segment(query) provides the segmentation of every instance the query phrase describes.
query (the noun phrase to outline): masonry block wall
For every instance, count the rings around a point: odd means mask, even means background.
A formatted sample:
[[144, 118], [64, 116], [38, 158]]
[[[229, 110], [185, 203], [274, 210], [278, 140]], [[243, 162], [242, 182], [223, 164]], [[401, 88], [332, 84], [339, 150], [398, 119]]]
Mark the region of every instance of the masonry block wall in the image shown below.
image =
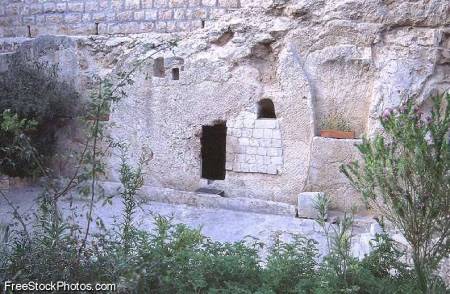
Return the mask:
[[240, 0], [71, 0], [67, 1], [61, 0], [7, 0], [0, 2], [0, 37], [26, 37], [47, 34], [75, 35], [122, 34], [152, 32], [164, 32], [187, 31], [202, 27], [204, 23], [212, 20], [230, 10], [240, 8]]
[[237, 118], [227, 121], [227, 139], [226, 170], [230, 171], [241, 172], [271, 174], [279, 174], [283, 166], [283, 156], [281, 134], [278, 121], [277, 119], [256, 119], [256, 114], [249, 112], [245, 112], [240, 114]]

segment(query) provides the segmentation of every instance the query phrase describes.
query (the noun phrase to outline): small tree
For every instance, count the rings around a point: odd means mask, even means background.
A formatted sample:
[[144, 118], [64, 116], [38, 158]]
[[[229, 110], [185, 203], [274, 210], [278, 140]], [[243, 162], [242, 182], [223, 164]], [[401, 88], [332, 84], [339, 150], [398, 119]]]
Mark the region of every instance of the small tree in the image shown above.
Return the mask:
[[386, 109], [381, 118], [381, 122], [385, 131], [384, 135], [379, 134], [373, 139], [364, 139], [362, 144], [357, 146], [362, 156], [363, 166], [356, 162], [343, 166], [341, 170], [362, 194], [367, 203], [379, 209], [385, 217], [401, 230], [412, 249], [412, 257], [419, 287], [423, 293], [432, 292], [434, 278], [433, 274], [442, 259], [449, 255], [450, 251], [450, 148], [449, 137], [450, 115], [450, 94], [444, 94], [433, 98], [433, 108], [429, 117], [419, 111], [419, 107], [410, 99], [404, 100], [398, 109]]

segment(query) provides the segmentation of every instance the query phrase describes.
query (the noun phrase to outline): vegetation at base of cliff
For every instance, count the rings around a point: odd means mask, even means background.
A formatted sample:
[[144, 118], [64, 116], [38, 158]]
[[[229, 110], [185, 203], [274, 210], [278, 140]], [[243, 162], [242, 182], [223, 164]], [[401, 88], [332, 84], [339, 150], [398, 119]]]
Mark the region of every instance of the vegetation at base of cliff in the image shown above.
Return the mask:
[[[215, 242], [203, 236], [199, 230], [191, 229], [184, 225], [174, 225], [167, 217], [155, 216], [156, 229], [152, 232], [143, 231], [124, 223], [114, 230], [93, 234], [81, 254], [78, 249], [82, 241], [75, 228], [62, 219], [56, 220], [54, 212], [42, 202], [37, 225], [29, 240], [23, 232], [10, 233], [7, 240], [3, 240], [0, 254], [0, 281], [11, 280], [18, 283], [32, 281], [65, 281], [69, 283], [115, 283], [120, 293], [420, 293], [414, 271], [399, 261], [403, 254], [397, 250], [386, 234], [379, 234], [374, 241], [374, 251], [361, 261], [348, 257], [347, 248], [333, 247], [330, 254], [318, 263], [318, 252], [315, 241], [295, 234], [288, 243], [277, 237], [268, 250], [267, 260], [263, 263], [258, 254], [262, 245], [257, 240], [228, 243]], [[441, 281], [431, 293], [446, 293]], [[125, 212], [124, 220], [131, 211]], [[346, 263], [345, 272], [341, 266]]]

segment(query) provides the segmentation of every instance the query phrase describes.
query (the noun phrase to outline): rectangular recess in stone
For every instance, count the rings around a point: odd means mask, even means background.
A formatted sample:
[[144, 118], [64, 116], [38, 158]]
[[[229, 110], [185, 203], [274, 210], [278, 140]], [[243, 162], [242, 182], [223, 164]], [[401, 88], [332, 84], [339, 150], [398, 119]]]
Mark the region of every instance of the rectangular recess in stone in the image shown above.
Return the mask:
[[164, 59], [163, 57], [159, 57], [155, 59], [153, 65], [153, 74], [155, 77], [164, 78], [165, 76], [165, 72]]
[[178, 68], [172, 68], [172, 80], [179, 80], [180, 78], [180, 69]]
[[202, 168], [202, 178], [213, 180], [224, 180], [226, 172], [225, 173], [226, 155], [226, 138], [227, 130], [225, 122], [219, 122], [212, 126], [202, 126], [201, 148]]

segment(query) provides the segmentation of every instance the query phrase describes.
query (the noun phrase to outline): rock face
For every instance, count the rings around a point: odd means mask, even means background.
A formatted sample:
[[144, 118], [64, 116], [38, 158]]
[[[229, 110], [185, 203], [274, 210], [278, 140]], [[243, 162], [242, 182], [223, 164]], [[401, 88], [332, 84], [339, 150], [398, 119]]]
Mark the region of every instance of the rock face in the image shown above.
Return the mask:
[[[116, 72], [129, 70], [135, 62], [150, 54], [147, 48], [168, 40], [178, 40], [176, 47], [156, 54], [133, 75], [134, 85], [126, 89], [127, 96], [111, 108], [110, 120], [113, 124], [110, 130], [112, 137], [129, 144], [132, 157], [137, 160], [142, 149], [151, 150], [154, 157], [146, 171], [146, 185], [164, 188], [195, 191], [204, 176], [204, 164], [215, 164], [225, 176], [209, 180], [208, 185], [225, 191], [227, 197], [246, 197], [295, 204], [299, 193], [325, 191], [332, 195], [334, 208], [345, 209], [352, 203], [358, 203], [359, 196], [338, 171], [338, 165], [356, 159], [355, 141], [318, 138], [321, 122], [339, 112], [359, 138], [364, 134], [370, 136], [379, 131], [378, 117], [385, 108], [397, 105], [402, 97], [415, 96], [426, 108], [430, 94], [450, 88], [450, 3], [446, 0], [424, 1], [349, 1], [345, 0], [323, 1], [220, 1], [203, 1], [192, 9], [205, 9], [209, 18], [205, 27], [172, 34], [152, 33], [133, 35], [101, 35], [128, 31], [103, 31], [99, 23], [99, 36], [41, 37], [33, 39], [2, 39], [4, 53], [0, 57], [0, 70], [7, 70], [9, 57], [15, 56], [59, 65], [61, 78], [69, 81], [87, 98], [95, 86], [94, 77], [113, 77]], [[69, 2], [57, 1], [67, 10], [42, 12], [45, 4], [38, 3], [35, 14], [21, 7], [31, 6], [7, 0], [0, 8], [3, 35], [21, 35], [13, 32], [25, 26], [16, 27], [14, 17], [22, 15], [21, 22], [28, 21], [24, 13], [29, 13], [32, 20], [31, 30], [37, 25], [43, 12], [47, 24], [52, 24], [60, 14], [63, 19], [55, 31], [74, 35], [90, 33], [84, 29], [77, 33], [77, 25], [71, 25], [68, 19]], [[154, 1], [152, 7], [161, 19], [151, 23], [157, 27], [162, 20], [169, 26], [179, 11], [187, 18], [192, 1]], [[127, 1], [105, 1], [120, 3], [111, 23], [134, 10], [132, 22], [145, 23], [138, 21], [146, 1], [137, 1], [136, 7]], [[108, 160], [110, 180], [117, 180], [118, 159], [113, 156]], [[204, 128], [225, 125], [225, 131], [213, 135], [214, 140], [206, 140]], [[86, 0], [81, 13], [90, 19], [86, 24], [93, 24], [94, 12], [87, 11], [92, 3]], [[263, 117], [264, 105], [273, 105], [271, 117]], [[212, 157], [205, 156], [201, 150], [218, 150]], [[155, 7], [157, 2], [163, 2], [168, 7]], [[125, 17], [119, 25], [128, 26]]]
[[318, 137], [314, 137], [311, 146], [310, 163], [306, 190], [311, 191], [322, 191], [329, 195], [331, 199], [333, 208], [337, 208], [349, 210], [354, 206], [360, 209], [364, 209], [364, 204], [360, 199], [359, 194], [351, 185], [345, 176], [340, 171], [340, 166], [359, 159], [359, 151], [354, 147], [363, 141], [359, 139], [340, 139], [342, 140]]

